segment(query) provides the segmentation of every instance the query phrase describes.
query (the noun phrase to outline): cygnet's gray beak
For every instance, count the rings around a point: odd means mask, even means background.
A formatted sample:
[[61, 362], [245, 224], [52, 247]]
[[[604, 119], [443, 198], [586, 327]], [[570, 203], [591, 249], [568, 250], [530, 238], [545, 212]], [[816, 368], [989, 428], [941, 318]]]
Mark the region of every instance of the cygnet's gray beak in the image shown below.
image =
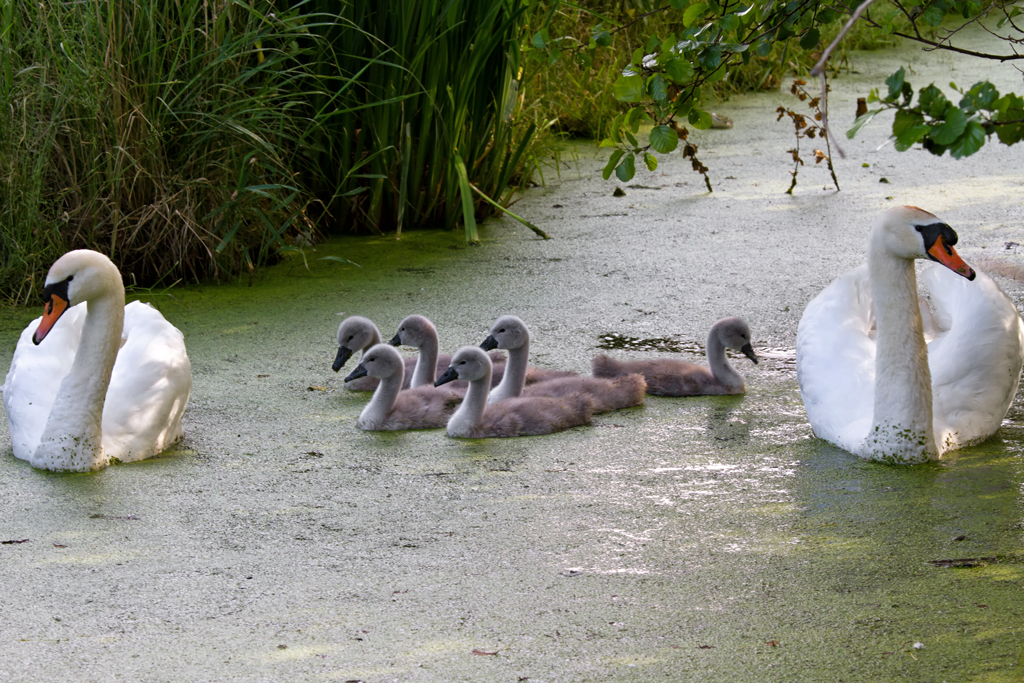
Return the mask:
[[484, 342], [479, 347], [486, 351], [490, 351], [498, 348], [498, 343], [493, 335], [488, 335]]
[[388, 343], [393, 346], [401, 346], [402, 344], [401, 338], [399, 333], [396, 333], [394, 337]]
[[435, 381], [434, 386], [436, 387], [458, 379], [458, 373], [453, 367], [449, 366], [449, 368]]
[[332, 366], [333, 372], [338, 372], [345, 363], [352, 356], [352, 351], [346, 347], [342, 346], [338, 350], [336, 357]]
[[758, 364], [759, 361], [750, 343], [748, 343], [741, 347], [740, 351], [747, 357], [755, 364]]
[[345, 377], [345, 382], [351, 381], [360, 378], [365, 377], [367, 373], [366, 369], [363, 364], [360, 363], [349, 375]]

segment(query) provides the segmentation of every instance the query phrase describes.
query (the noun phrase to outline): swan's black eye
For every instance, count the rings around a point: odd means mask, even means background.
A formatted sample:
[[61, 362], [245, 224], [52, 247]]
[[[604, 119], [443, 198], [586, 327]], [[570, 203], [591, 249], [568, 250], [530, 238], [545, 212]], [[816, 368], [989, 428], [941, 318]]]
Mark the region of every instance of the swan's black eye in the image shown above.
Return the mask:
[[346, 341], [352, 341], [354, 337], [354, 335], [350, 335], [347, 339]]
[[506, 331], [505, 328], [503, 328], [499, 330], [499, 333], [504, 333]]

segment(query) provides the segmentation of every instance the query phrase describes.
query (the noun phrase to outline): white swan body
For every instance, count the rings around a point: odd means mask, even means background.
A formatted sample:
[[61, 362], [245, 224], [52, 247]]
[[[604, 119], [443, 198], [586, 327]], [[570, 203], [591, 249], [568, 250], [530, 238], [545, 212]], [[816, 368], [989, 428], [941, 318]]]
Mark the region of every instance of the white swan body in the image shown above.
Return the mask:
[[102, 468], [114, 461], [130, 462], [155, 456], [177, 441], [183, 434], [181, 420], [191, 392], [191, 370], [181, 333], [150, 306], [137, 301], [125, 306], [120, 272], [104, 255], [81, 249], [64, 255], [51, 268], [46, 281], [47, 314], [31, 323], [21, 335], [5, 381], [3, 399], [8, 418], [14, 455], [43, 470], [86, 471]]
[[[897, 207], [879, 216], [869, 238], [868, 263], [841, 276], [808, 304], [797, 331], [797, 361], [800, 390], [814, 434], [860, 457], [891, 463], [908, 464], [938, 459], [944, 452], [982, 442], [996, 432], [1017, 391], [1024, 354], [1024, 325], [1011, 301], [986, 274], [973, 272], [952, 250], [957, 234], [932, 214], [912, 207]], [[913, 260], [930, 257], [944, 266], [930, 265], [921, 274], [933, 308], [923, 320]]]
[[468, 346], [460, 348], [453, 356], [450, 367], [434, 384], [438, 386], [457, 379], [467, 380], [469, 385], [465, 398], [447, 424], [446, 432], [449, 437], [476, 438], [511, 437], [548, 434], [590, 423], [594, 405], [593, 398], [583, 393], [574, 393], [557, 398], [537, 396], [508, 398], [498, 403], [489, 405], [487, 399], [491, 383], [491, 361], [486, 352], [479, 347]]
[[757, 365], [758, 359], [751, 345], [749, 327], [742, 318], [728, 317], [717, 321], [709, 331], [706, 348], [708, 367], [676, 359], [662, 358], [647, 360], [619, 361], [601, 353], [592, 359], [592, 374], [596, 377], [618, 377], [637, 372], [645, 377], [647, 394], [676, 397], [702, 395], [732, 395], [745, 393], [744, 379], [730, 363], [725, 353], [726, 347], [741, 352]]

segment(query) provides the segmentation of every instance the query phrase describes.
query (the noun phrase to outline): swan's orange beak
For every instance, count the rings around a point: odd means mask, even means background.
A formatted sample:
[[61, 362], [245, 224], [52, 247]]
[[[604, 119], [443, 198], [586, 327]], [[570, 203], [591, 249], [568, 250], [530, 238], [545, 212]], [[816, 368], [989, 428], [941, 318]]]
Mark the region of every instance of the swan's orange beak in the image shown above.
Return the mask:
[[932, 259], [971, 281], [975, 279], [976, 275], [974, 270], [967, 264], [962, 259], [956, 251], [951, 245], [947, 245], [941, 235], [939, 235], [930, 249], [928, 249], [928, 254]]
[[52, 293], [44, 306], [44, 314], [41, 321], [32, 338], [33, 343], [37, 345], [44, 339], [57, 321], [68, 308], [69, 302], [56, 293]]

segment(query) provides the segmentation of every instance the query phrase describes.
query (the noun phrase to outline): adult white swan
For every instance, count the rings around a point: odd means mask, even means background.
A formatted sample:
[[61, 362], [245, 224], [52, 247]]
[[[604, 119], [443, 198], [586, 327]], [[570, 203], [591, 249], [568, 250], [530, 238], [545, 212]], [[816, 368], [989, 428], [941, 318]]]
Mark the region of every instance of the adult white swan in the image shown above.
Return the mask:
[[182, 334], [149, 305], [137, 302], [124, 306], [124, 289], [119, 271], [108, 258], [94, 251], [76, 250], [63, 255], [52, 266], [45, 281], [43, 317], [32, 322], [21, 335], [5, 381], [3, 401], [7, 413], [14, 455], [35, 467], [49, 470], [84, 471], [99, 469], [114, 461], [127, 462], [155, 456], [182, 437], [181, 419], [190, 395], [192, 378]]
[[[938, 459], [944, 452], [981, 442], [996, 432], [1017, 390], [1024, 354], [1024, 326], [1011, 301], [988, 276], [974, 271], [955, 253], [956, 233], [937, 217], [916, 207], [896, 207], [881, 214], [875, 221], [868, 240], [867, 263], [841, 276], [809, 303], [801, 320], [797, 337], [797, 362], [800, 390], [814, 434], [861, 457], [890, 463], [909, 464]], [[914, 259], [930, 259], [945, 267], [929, 266], [921, 277], [930, 295], [931, 310], [919, 300]]]

